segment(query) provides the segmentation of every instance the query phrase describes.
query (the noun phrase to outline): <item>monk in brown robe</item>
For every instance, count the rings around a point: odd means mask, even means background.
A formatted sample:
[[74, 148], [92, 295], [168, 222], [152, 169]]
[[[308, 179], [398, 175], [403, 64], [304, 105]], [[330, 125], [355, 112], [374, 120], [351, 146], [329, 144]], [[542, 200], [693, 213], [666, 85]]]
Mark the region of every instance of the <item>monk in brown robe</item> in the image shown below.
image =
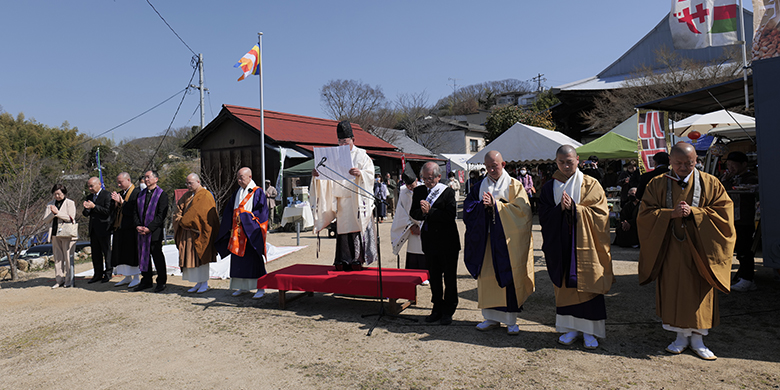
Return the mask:
[[650, 181], [643, 196], [637, 221], [638, 231], [641, 247], [639, 262], [639, 282], [643, 285], [656, 280], [656, 311], [663, 323], [663, 328], [677, 333], [677, 339], [666, 348], [669, 353], [679, 354], [689, 347], [704, 360], [713, 360], [717, 358], [703, 343], [703, 336], [709, 334], [707, 330], [719, 324], [717, 290], [729, 293], [732, 255], [736, 238], [733, 221], [733, 204], [718, 178], [695, 169], [697, 155], [692, 145], [685, 143], [679, 143], [672, 148], [670, 155], [671, 171], [664, 175], [657, 176]]
[[174, 239], [179, 253], [179, 265], [182, 270], [182, 279], [197, 283], [188, 292], [202, 293], [208, 290], [208, 283], [210, 267], [209, 263], [216, 261], [216, 252], [214, 242], [219, 226], [219, 220], [213, 195], [201, 185], [200, 180], [197, 174], [193, 173], [187, 176], [186, 181], [188, 192], [179, 199], [176, 210], [173, 216]]

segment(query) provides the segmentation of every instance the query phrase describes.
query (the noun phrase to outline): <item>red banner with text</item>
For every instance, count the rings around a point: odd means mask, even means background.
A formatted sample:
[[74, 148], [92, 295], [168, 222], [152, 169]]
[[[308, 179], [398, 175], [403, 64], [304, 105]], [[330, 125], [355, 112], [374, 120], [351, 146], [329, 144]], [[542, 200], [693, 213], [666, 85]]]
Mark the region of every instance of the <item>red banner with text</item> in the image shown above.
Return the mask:
[[637, 140], [638, 146], [638, 162], [640, 173], [655, 169], [655, 164], [652, 158], [656, 153], [663, 152], [668, 152], [668, 116], [666, 112], [660, 111], [640, 111], [638, 115], [638, 136]]

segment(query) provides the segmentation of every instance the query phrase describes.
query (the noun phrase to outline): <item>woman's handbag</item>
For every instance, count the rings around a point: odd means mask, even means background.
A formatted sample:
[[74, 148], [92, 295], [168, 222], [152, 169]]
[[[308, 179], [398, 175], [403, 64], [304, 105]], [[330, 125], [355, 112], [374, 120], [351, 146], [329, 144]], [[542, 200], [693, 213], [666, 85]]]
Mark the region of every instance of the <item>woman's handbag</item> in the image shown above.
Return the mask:
[[72, 218], [70, 222], [59, 222], [57, 226], [58, 226], [56, 234], [56, 237], [65, 237], [78, 238], [78, 223], [74, 222]]

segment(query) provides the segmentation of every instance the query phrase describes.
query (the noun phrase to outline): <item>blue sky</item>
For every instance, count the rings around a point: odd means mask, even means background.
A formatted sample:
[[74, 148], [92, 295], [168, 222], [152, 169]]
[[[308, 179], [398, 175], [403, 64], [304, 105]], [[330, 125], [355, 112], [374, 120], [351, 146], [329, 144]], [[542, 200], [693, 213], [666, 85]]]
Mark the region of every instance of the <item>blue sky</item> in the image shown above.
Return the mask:
[[[543, 72], [548, 88], [593, 76], [613, 62], [664, 18], [671, 8], [669, 0], [645, 1], [365, 1], [172, 1], [152, 0], [154, 6], [194, 51], [204, 55], [205, 82], [211, 93], [206, 100], [206, 123], [219, 113], [222, 104], [259, 107], [258, 77], [236, 82], [241, 70], [232, 67], [256, 42], [258, 32], [263, 32], [264, 109], [326, 118], [318, 95], [322, 85], [333, 79], [354, 79], [382, 88], [389, 101], [404, 93], [427, 92], [431, 104], [452, 92], [452, 77], [459, 86], [510, 78], [528, 80]], [[66, 120], [85, 134], [97, 135], [154, 106], [188, 85], [192, 72], [190, 51], [167, 27], [145, 0], [57, 1], [26, 0], [5, 3], [0, 31], [4, 50], [0, 62], [0, 106], [14, 116], [20, 112], [45, 124], [57, 127]], [[169, 126], [181, 96], [106, 135], [118, 140], [161, 134]], [[199, 123], [197, 90], [186, 96], [173, 127], [191, 126]]]

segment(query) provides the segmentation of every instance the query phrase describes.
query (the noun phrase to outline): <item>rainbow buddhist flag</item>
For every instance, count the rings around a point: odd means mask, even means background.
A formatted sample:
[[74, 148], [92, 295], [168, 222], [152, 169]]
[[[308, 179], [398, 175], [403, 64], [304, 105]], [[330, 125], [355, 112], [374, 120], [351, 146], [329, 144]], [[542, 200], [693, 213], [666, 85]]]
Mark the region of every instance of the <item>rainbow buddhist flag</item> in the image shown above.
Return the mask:
[[244, 73], [237, 81], [243, 80], [246, 76], [250, 75], [259, 75], [260, 73], [261, 63], [260, 50], [257, 44], [252, 49], [239, 60], [240, 61], [233, 66], [236, 68], [240, 67]]
[[672, 0], [672, 7], [669, 16], [669, 24], [674, 43], [675, 49], [696, 49], [714, 46], [722, 46], [736, 44], [738, 40], [737, 33], [737, 18], [739, 10], [735, 0]]

